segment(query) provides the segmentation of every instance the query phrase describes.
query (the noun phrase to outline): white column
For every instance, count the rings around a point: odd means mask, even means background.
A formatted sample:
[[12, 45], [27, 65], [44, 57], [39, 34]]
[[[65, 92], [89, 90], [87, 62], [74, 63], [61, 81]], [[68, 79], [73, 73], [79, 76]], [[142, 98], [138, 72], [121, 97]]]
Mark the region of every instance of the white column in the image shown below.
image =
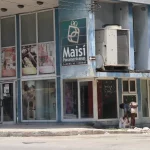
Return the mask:
[[44, 82], [42, 81], [36, 81], [36, 85], [35, 83], [36, 87], [36, 115], [35, 113], [36, 117], [36, 120], [40, 120], [44, 119]]

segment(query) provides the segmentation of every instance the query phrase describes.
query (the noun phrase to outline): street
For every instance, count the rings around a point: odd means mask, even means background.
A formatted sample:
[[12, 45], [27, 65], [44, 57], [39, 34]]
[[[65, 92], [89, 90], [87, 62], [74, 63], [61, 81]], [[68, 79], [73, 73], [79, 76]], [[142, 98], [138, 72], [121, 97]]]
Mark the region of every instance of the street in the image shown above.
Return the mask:
[[15, 138], [17, 137], [0, 138], [0, 150], [93, 150], [138, 150], [149, 150], [150, 144], [150, 135], [143, 135], [145, 134], [139, 135], [111, 135], [108, 134], [104, 135], [84, 136], [80, 136], [56, 137], [36, 137], [19, 138], [21, 137]]

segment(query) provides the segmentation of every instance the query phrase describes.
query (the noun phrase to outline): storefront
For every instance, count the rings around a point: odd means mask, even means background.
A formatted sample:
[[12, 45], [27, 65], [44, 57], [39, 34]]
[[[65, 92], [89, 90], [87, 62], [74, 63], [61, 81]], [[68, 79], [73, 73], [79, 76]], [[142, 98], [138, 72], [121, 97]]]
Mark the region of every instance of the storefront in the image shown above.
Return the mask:
[[1, 45], [0, 62], [1, 62], [0, 73], [0, 123], [14, 123], [18, 122], [18, 116], [21, 116], [21, 122], [56, 122], [57, 118], [57, 79], [56, 72], [57, 74], [56, 62], [55, 29], [55, 10], [51, 9], [48, 9], [43, 11], [37, 11], [35, 12], [22, 14], [20, 15], [1, 18]]
[[56, 121], [56, 92], [57, 89], [56, 84], [56, 60], [55, 37], [55, 16], [53, 10], [48, 10], [26, 14], [20, 15], [20, 19], [21, 51], [21, 59], [22, 65], [21, 78], [22, 92], [21, 90], [22, 100], [22, 121], [25, 122], [42, 121], [46, 122], [51, 121]]

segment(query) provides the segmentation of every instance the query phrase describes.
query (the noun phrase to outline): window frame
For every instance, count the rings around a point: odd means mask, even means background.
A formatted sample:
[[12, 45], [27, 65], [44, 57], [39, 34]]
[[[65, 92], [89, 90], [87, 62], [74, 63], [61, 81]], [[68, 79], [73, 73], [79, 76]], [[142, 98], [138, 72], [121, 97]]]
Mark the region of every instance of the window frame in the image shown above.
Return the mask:
[[[1, 52], [0, 53], [0, 61], [1, 65], [0, 70], [0, 78], [3, 80], [8, 79], [12, 80], [10, 79], [16, 79], [17, 77], [17, 73], [18, 69], [17, 64], [17, 54], [18, 56], [17, 51], [18, 47], [17, 46], [17, 32], [16, 34], [17, 30], [16, 15], [10, 15], [12, 16], [2, 17], [0, 19], [0, 40], [1, 38], [2, 40], [1, 27], [1, 21], [4, 19], [8, 18], [12, 18], [13, 16], [15, 23], [15, 42], [13, 46], [9, 46], [3, 47], [2, 46], [1, 39], [0, 41]], [[15, 48], [15, 53], [16, 59], [15, 57], [16, 61], [16, 67], [15, 65], [16, 69], [16, 76], [12, 77], [2, 77], [2, 49], [4, 49], [5, 48]]]
[[[20, 52], [21, 50], [20, 57], [20, 64], [21, 62], [20, 71], [21, 77], [24, 79], [29, 79], [35, 77], [55, 77], [57, 73], [56, 64], [56, 40], [55, 25], [55, 13], [54, 9], [48, 9], [44, 10], [38, 11], [28, 13], [22, 14], [19, 15], [19, 19], [20, 35]], [[54, 47], [54, 63], [55, 73], [49, 74], [40, 74], [39, 71], [39, 62], [38, 47], [39, 44], [50, 43], [52, 43], [53, 41]], [[47, 11], [52, 11], [53, 15], [53, 28], [54, 26], [53, 30], [54, 40], [52, 41], [42, 42], [38, 42], [38, 20], [37, 16], [38, 18], [38, 13], [42, 12], [46, 12]], [[34, 75], [23, 75], [22, 72], [22, 46], [27, 46], [30, 45], [36, 45], [37, 47], [37, 73]], [[21, 17], [25, 15], [29, 15], [30, 14], [35, 14], [36, 16], [36, 43], [22, 45], [21, 32]]]
[[[94, 121], [95, 119], [95, 115], [94, 100], [94, 81], [95, 83], [94, 79], [62, 79], [61, 82], [62, 83], [61, 86], [62, 84], [61, 88], [62, 86], [61, 91], [62, 91], [61, 94], [62, 103], [61, 107], [62, 111], [61, 110], [62, 114], [61, 117], [62, 121], [66, 122], [70, 122], [83, 121]], [[78, 87], [77, 92], [78, 96], [77, 94], [78, 100], [78, 110], [77, 108], [78, 112], [78, 117], [74, 119], [75, 118], [71, 119], [65, 119], [64, 110], [64, 81], [70, 82], [75, 81], [77, 82], [77, 89]], [[93, 87], [93, 118], [82, 118], [81, 116], [81, 112], [80, 97], [80, 83], [83, 82], [90, 82], [91, 80]]]
[[[137, 84], [136, 79], [122, 79], [122, 93], [125, 94], [130, 94], [131, 93], [132, 94], [137, 93]], [[124, 81], [128, 81], [128, 91], [124, 91], [123, 88], [123, 83]], [[135, 91], [131, 91], [130, 88], [130, 81], [134, 81], [135, 83]]]
[[[39, 77], [41, 78], [35, 78], [25, 79], [21, 79], [21, 122], [25, 123], [30, 122], [28, 123], [33, 122], [31, 123], [36, 122], [34, 123], [41, 122], [45, 122], [43, 123], [50, 122], [57, 122], [58, 118], [58, 112], [57, 105], [58, 107], [57, 98], [57, 79], [55, 77], [49, 78], [43, 78]], [[24, 120], [23, 117], [23, 106], [22, 99], [23, 101], [22, 94], [23, 94], [22, 87], [22, 82], [27, 81], [43, 81], [44, 80], [54, 80], [55, 82], [56, 96], [56, 119], [54, 120]]]

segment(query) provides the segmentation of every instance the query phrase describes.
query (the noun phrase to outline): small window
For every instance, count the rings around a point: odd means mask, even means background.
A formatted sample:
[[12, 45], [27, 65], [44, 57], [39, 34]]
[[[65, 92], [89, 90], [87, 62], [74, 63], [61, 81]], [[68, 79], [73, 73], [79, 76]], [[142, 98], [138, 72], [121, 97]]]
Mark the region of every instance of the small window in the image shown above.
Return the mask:
[[136, 90], [135, 85], [135, 81], [130, 81], [130, 92], [135, 92]]
[[129, 91], [128, 82], [129, 81], [123, 81], [123, 92], [128, 92]]
[[22, 45], [28, 44], [32, 44], [36, 43], [36, 14], [27, 14], [29, 15], [25, 15], [21, 16], [21, 35]]
[[2, 47], [6, 47], [15, 46], [15, 17], [8, 17], [10, 18], [5, 18], [1, 20], [1, 41]]
[[123, 87], [123, 92], [126, 93], [136, 93], [136, 80], [132, 80], [134, 79], [130, 80], [123, 80], [122, 84], [123, 83], [123, 85], [122, 85]]
[[53, 19], [53, 11], [51, 10], [52, 11], [47, 11], [38, 13], [38, 42], [43, 42], [54, 41], [54, 31], [53, 22], [54, 24]]

